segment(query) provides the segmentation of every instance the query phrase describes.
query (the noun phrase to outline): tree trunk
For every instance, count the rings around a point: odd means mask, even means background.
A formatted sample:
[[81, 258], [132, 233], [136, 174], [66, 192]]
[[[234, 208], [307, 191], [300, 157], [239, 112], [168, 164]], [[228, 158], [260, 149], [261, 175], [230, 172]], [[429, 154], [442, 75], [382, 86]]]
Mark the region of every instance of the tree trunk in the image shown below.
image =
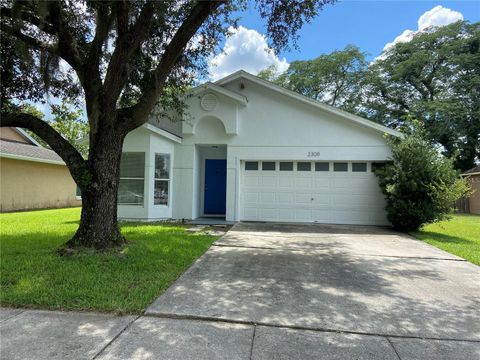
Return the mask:
[[117, 196], [119, 184], [120, 166], [120, 161], [124, 136], [122, 136], [116, 131], [108, 130], [110, 131], [102, 131], [100, 138], [95, 139], [95, 143], [90, 146], [89, 165], [92, 178], [88, 185], [82, 191], [82, 206], [80, 224], [78, 229], [72, 239], [67, 242], [67, 247], [93, 247], [98, 249], [102, 249], [120, 246], [126, 242], [125, 238], [121, 234], [118, 226], [117, 215]]

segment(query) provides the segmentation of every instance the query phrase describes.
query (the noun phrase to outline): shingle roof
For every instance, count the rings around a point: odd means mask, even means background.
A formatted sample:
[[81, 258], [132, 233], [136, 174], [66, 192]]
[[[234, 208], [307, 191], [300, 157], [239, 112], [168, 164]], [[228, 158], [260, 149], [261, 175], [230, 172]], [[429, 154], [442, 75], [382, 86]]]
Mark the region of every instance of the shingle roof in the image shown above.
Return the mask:
[[14, 141], [5, 140], [1, 139], [0, 142], [0, 156], [4, 156], [6, 157], [13, 156], [18, 157], [25, 158], [25, 160], [38, 161], [43, 161], [52, 162], [63, 163], [63, 161], [59, 155], [53, 151], [39, 146], [22, 143]]
[[467, 175], [471, 174], [480, 173], [480, 166], [477, 166], [473, 168], [466, 171], [461, 174], [463, 175]]

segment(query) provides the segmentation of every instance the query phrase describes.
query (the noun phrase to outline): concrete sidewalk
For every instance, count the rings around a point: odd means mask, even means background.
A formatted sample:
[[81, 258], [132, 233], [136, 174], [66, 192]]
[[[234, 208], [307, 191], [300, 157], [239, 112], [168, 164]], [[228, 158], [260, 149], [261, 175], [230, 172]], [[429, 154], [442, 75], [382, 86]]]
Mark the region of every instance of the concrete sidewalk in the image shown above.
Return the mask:
[[393, 337], [295, 329], [289, 328], [200, 320], [162, 318], [146, 316], [136, 317], [129, 316], [119, 317], [89, 313], [4, 309], [0, 310], [0, 329], [1, 339], [0, 358], [7, 360], [62, 360], [99, 359], [103, 360], [190, 359], [226, 359], [230, 360], [241, 359], [380, 359], [391, 360], [406, 359], [467, 359], [478, 360], [480, 353], [480, 343], [472, 341], [448, 341]]

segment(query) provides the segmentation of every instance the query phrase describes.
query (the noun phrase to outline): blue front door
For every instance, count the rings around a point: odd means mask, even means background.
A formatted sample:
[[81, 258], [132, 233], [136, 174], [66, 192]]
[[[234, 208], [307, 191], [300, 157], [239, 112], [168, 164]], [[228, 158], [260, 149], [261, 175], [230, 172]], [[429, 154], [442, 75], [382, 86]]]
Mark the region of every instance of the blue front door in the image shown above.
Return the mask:
[[205, 160], [205, 181], [204, 204], [204, 214], [225, 214], [226, 210], [226, 160], [210, 159]]

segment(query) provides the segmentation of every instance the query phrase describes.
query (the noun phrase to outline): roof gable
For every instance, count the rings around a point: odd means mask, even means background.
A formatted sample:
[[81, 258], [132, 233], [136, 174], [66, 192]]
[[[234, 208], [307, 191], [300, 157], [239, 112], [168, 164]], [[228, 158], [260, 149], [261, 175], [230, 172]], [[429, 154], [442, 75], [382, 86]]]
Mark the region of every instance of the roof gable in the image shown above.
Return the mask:
[[317, 108], [329, 113], [339, 116], [352, 122], [383, 133], [386, 133], [393, 136], [399, 137], [403, 136], [402, 133], [361, 117], [347, 112], [326, 104], [317, 101], [298, 93], [284, 88], [269, 81], [262, 79], [243, 70], [240, 70], [230, 75], [215, 82], [214, 84], [221, 87], [238, 79], [246, 79], [260, 86], [294, 99], [303, 103]]

